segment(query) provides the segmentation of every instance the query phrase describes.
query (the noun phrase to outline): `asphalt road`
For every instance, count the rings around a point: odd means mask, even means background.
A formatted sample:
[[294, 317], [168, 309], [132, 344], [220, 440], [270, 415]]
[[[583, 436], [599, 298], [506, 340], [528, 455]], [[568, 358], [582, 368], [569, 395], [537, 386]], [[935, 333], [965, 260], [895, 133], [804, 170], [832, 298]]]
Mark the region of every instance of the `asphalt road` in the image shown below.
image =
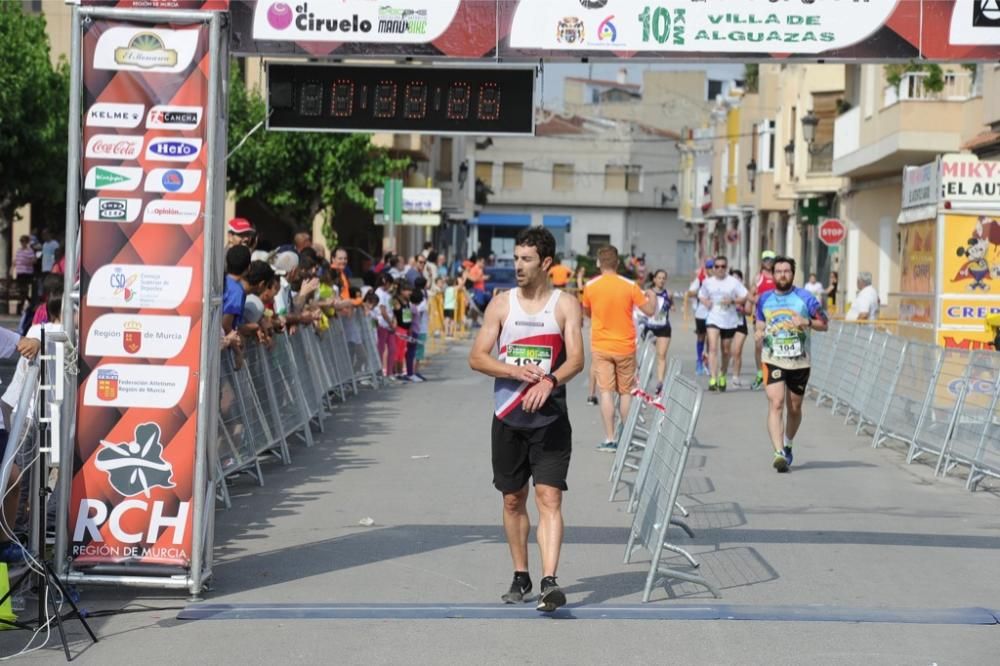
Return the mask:
[[[658, 587], [649, 605], [639, 604], [649, 559], [641, 550], [630, 565], [622, 562], [631, 517], [621, 502], [607, 502], [610, 456], [592, 450], [601, 439], [598, 411], [585, 405], [585, 381], [579, 377], [569, 387], [575, 449], [564, 506], [566, 535], [559, 575], [570, 605], [558, 618], [542, 617], [529, 607], [503, 608], [498, 599], [509, 583], [511, 567], [500, 524], [500, 499], [491, 486], [489, 431], [491, 404], [489, 380], [470, 373], [465, 363], [467, 342], [434, 359], [425, 372], [432, 381], [367, 393], [336, 407], [314, 449], [294, 448], [292, 466], [267, 465], [263, 488], [241, 478], [233, 485], [234, 507], [218, 511], [215, 580], [205, 602], [247, 610], [247, 604], [264, 605], [263, 619], [177, 620], [184, 598], [97, 588], [82, 589], [84, 605], [92, 610], [128, 608], [136, 612], [92, 619], [102, 642], [89, 648], [72, 622], [69, 629], [80, 663], [437, 663], [944, 664], [995, 663], [1000, 645], [1000, 627], [985, 609], [1000, 609], [1000, 581], [995, 575], [1000, 536], [997, 492], [966, 493], [960, 479], [934, 479], [932, 468], [906, 464], [898, 448], [873, 449], [827, 410], [808, 406], [792, 474], [775, 475], [765, 431], [763, 394], [744, 391], [706, 395], [697, 440], [681, 490], [696, 539], [671, 534], [701, 562], [701, 573], [718, 585], [724, 598], [717, 602], [704, 589], [680, 582]], [[692, 367], [694, 338], [686, 324], [675, 322], [674, 352]], [[21, 649], [26, 633], [0, 633], [0, 655]], [[665, 619], [711, 615], [730, 603], [747, 619]], [[51, 645], [23, 660], [55, 664], [62, 654]], [[532, 544], [532, 574], [540, 576], [536, 547]], [[622, 620], [647, 611], [659, 619]]]

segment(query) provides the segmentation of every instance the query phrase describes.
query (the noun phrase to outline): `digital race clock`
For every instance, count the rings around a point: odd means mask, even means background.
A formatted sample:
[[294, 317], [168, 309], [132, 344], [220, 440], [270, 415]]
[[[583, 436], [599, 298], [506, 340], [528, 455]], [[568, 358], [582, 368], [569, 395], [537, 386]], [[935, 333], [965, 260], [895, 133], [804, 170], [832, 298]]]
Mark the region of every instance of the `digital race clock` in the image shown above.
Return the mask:
[[477, 68], [397, 66], [356, 66], [267, 63], [269, 130], [286, 130], [351, 132], [356, 131], [452, 134], [532, 134], [534, 125], [535, 68]]

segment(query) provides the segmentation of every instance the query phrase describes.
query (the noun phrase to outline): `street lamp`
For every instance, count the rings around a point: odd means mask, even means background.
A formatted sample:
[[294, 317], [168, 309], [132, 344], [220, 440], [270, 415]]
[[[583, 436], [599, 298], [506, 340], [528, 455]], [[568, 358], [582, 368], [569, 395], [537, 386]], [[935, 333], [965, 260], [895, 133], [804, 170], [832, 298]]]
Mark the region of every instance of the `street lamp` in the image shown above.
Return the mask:
[[812, 110], [809, 110], [806, 115], [801, 118], [803, 137], [808, 147], [811, 148], [815, 140], [816, 129], [819, 123], [819, 118], [814, 114]]
[[757, 164], [754, 158], [751, 158], [750, 162], [746, 165], [748, 180], [750, 187], [751, 193], [755, 193], [755, 181], [757, 174]]

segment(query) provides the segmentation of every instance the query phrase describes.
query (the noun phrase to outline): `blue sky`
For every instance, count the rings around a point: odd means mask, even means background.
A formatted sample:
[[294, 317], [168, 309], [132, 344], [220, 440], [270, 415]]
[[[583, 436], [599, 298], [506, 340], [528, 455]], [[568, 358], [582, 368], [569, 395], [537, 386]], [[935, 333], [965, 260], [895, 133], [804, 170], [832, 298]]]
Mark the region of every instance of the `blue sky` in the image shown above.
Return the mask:
[[659, 64], [647, 64], [620, 62], [587, 65], [583, 64], [561, 64], [549, 63], [544, 66], [542, 82], [542, 94], [545, 107], [554, 110], [560, 110], [562, 106], [563, 82], [566, 77], [587, 77], [614, 80], [619, 69], [624, 68], [628, 71], [628, 83], [642, 83], [643, 72], [649, 69], [656, 70], [705, 70], [709, 72], [709, 78], [727, 80], [744, 78], [744, 66], [740, 64], [701, 64], [695, 63]]

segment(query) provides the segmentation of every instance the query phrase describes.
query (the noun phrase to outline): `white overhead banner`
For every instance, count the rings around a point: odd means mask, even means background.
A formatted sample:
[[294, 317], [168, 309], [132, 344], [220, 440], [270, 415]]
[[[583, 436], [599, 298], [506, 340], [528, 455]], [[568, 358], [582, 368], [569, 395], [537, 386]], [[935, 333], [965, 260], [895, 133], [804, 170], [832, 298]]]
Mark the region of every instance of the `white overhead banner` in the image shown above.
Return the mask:
[[865, 39], [880, 28], [892, 14], [899, 0], [877, 0], [861, 2], [842, 0], [821, 0], [814, 2], [759, 0], [715, 0], [656, 2], [645, 0], [547, 0], [543, 2], [520, 3], [515, 14], [510, 37], [511, 48], [578, 51], [606, 50], [615, 52], [652, 51], [766, 53], [817, 53], [850, 46]]

